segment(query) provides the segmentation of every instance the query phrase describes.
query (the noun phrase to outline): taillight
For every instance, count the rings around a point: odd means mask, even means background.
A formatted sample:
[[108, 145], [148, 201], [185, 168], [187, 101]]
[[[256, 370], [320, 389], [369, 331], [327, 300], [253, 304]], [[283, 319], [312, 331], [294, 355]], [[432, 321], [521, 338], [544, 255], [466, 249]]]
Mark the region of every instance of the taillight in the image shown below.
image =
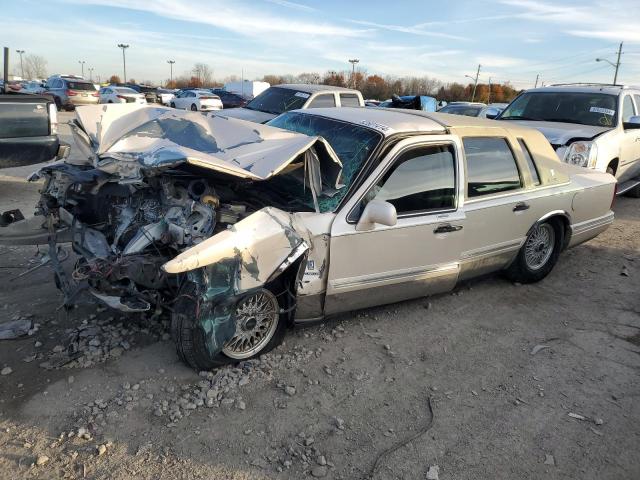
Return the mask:
[[117, 95], [117, 99], [118, 98], [122, 99], [126, 101], [127, 99], [127, 97], [122, 95]]
[[66, 90], [66, 95], [69, 96], [76, 96], [77, 94], [78, 93], [72, 90]]
[[202, 100], [214, 99], [216, 97], [208, 96], [200, 96], [199, 98]]
[[92, 96], [97, 97], [99, 97], [99, 92], [95, 91], [96, 92], [92, 93]]

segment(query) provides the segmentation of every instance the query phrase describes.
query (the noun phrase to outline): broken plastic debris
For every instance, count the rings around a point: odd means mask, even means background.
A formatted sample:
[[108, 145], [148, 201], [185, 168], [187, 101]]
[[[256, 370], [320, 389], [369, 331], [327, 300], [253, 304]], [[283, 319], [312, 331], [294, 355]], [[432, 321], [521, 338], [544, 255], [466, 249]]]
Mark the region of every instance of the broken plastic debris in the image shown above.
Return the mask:
[[0, 324], [0, 340], [13, 339], [23, 336], [28, 334], [33, 325], [32, 319], [20, 319], [12, 321], [6, 323]]
[[531, 350], [530, 354], [533, 355], [537, 354], [540, 351], [547, 348], [550, 348], [550, 346], [546, 345], [537, 345]]
[[571, 412], [567, 414], [569, 416], [576, 419], [584, 421], [589, 420], [585, 416]]

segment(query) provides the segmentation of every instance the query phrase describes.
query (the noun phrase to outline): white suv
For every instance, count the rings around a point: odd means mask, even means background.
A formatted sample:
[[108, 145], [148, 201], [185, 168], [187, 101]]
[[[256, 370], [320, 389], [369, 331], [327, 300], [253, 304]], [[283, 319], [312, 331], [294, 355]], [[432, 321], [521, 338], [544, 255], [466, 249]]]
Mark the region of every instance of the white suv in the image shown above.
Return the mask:
[[528, 90], [522, 93], [507, 106], [498, 119], [514, 121], [536, 129], [543, 133], [552, 145], [561, 161], [584, 167], [611, 173], [618, 181], [618, 192], [640, 198], [640, 88], [615, 85], [587, 84], [564, 84]]

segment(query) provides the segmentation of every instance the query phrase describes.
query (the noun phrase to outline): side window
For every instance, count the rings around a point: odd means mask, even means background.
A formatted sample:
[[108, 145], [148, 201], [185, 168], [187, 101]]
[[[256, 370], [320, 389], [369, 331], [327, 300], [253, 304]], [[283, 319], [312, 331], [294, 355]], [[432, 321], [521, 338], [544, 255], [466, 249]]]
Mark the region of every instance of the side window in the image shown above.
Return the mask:
[[446, 210], [455, 208], [456, 183], [454, 147], [450, 145], [418, 147], [401, 155], [394, 163], [392, 167], [367, 195], [368, 200], [376, 199], [386, 201], [394, 205], [399, 215], [436, 210]]
[[622, 122], [628, 122], [631, 116], [635, 115], [635, 111], [632, 100], [630, 95], [626, 95], [624, 98], [623, 102], [622, 117]]
[[522, 150], [528, 166], [533, 182], [536, 186], [541, 184], [538, 172], [534, 162], [531, 154], [524, 140], [519, 137], [518, 141]]
[[341, 93], [340, 96], [341, 106], [344, 107], [358, 107], [360, 106], [360, 102], [358, 96], [355, 94]]
[[323, 94], [315, 97], [308, 106], [307, 108], [314, 108], [335, 107], [336, 105], [335, 100], [335, 96], [332, 94]]
[[505, 138], [477, 137], [465, 137], [463, 141], [467, 166], [467, 194], [470, 198], [513, 190], [521, 187], [521, 181], [515, 158]]

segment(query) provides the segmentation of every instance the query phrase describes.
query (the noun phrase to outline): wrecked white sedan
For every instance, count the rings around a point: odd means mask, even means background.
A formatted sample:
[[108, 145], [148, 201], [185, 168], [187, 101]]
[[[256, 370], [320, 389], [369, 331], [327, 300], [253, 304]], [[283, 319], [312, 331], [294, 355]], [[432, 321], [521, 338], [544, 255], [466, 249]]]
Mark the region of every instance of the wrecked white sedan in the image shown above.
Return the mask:
[[[613, 176], [560, 163], [546, 139], [535, 130], [466, 117], [411, 111], [351, 108], [290, 111], [264, 125], [159, 107], [115, 105], [78, 108], [74, 127], [77, 145], [85, 146], [87, 161], [78, 165], [66, 160], [47, 166], [36, 175], [46, 178], [36, 216], [0, 229], [2, 244], [49, 244], [56, 280], [68, 305], [83, 291], [107, 305], [124, 312], [171, 311], [173, 336], [180, 356], [198, 370], [252, 357], [275, 347], [292, 324], [321, 320], [326, 315], [448, 291], [463, 279], [502, 270], [515, 282], [538, 282], [550, 272], [562, 250], [593, 238], [614, 220], [610, 208], [616, 184]], [[78, 261], [71, 267], [56, 259], [56, 243], [71, 242]]]

